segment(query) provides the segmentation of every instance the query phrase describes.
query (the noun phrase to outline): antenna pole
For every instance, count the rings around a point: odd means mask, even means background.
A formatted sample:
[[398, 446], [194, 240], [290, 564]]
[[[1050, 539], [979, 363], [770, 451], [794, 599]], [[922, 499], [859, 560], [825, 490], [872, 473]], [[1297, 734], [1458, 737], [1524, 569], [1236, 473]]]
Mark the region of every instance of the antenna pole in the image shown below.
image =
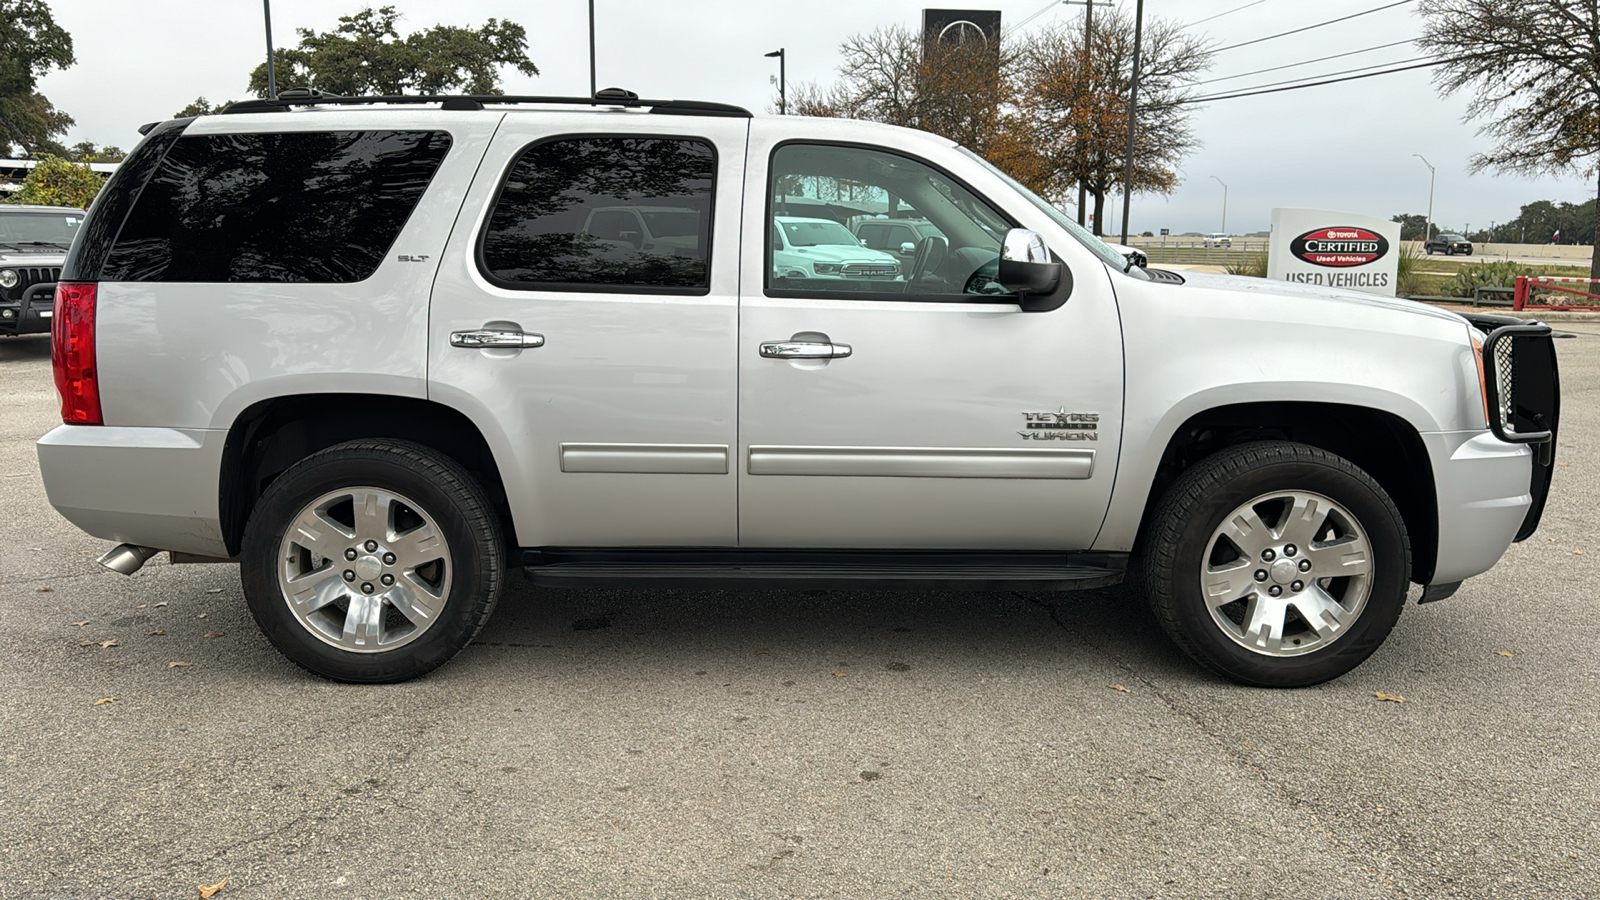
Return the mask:
[[264, 8], [265, 27], [267, 54], [268, 99], [277, 99], [277, 91], [275, 75], [275, 66], [270, 13], [270, 0], [263, 0]]
[[589, 0], [588, 7], [590, 74], [590, 96], [593, 97], [597, 92], [596, 69], [595, 20], [595, 5], [594, 0]]

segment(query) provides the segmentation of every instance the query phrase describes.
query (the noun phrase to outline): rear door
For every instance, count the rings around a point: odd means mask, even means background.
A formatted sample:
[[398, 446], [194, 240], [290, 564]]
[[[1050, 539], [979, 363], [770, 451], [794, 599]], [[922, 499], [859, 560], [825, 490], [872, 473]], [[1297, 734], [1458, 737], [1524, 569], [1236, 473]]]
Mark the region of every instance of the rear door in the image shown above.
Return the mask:
[[[498, 460], [521, 546], [731, 546], [737, 542], [735, 477], [730, 461], [736, 438], [736, 344], [740, 205], [748, 119], [619, 113], [602, 117], [587, 113], [509, 112], [486, 155], [452, 235], [433, 295], [429, 339], [429, 396], [468, 414], [486, 435]], [[650, 240], [630, 228], [606, 240], [585, 229], [597, 217], [646, 222]]]

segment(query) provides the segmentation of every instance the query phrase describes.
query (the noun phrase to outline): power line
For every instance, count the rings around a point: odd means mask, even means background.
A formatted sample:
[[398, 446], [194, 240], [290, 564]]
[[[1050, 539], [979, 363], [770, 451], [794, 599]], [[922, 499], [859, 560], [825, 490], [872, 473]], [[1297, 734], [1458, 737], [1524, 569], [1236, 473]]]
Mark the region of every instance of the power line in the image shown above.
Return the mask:
[[1019, 30], [1024, 26], [1054, 8], [1060, 5], [1060, 0], [1051, 0], [1045, 6], [1021, 20], [1004, 29], [1001, 37], [1007, 37], [1013, 34]]
[[1183, 105], [1218, 100], [1233, 99], [1302, 89], [1373, 77], [1441, 65], [1453, 61], [1452, 59], [1436, 59], [1430, 61], [1381, 71], [1352, 75], [1304, 84], [1258, 90], [1251, 89], [1179, 100], [1172, 105]]
[[1415, 39], [1408, 39], [1394, 42], [1305, 61], [1278, 66], [1198, 82], [1194, 84], [1199, 85], [1209, 84], [1282, 70], [1379, 50], [1412, 43]]
[[1255, 44], [1302, 32], [1348, 20], [1409, 3], [1415, 0], [1398, 0], [1391, 3], [1349, 15], [1248, 41], [1216, 48], [1211, 52], [1221, 52]]
[[1253, 1], [1218, 14], [1204, 18], [1188, 24], [1182, 27], [1187, 28], [1204, 23], [1259, 4], [1267, 0], [1253, 0]]
[[1407, 59], [1393, 60], [1382, 63], [1308, 76], [1287, 79], [1282, 81], [1232, 88], [1222, 89], [1224, 93], [1239, 91], [1251, 91], [1315, 79], [1340, 76], [1392, 66], [1397, 66], [1424, 60], [1432, 58], [1427, 56], [1418, 56]]

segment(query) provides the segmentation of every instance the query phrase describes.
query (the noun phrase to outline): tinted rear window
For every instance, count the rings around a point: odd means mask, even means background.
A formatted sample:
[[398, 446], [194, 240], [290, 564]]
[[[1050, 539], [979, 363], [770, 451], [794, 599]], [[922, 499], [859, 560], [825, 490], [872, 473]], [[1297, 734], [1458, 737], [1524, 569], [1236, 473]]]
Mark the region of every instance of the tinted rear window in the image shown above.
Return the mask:
[[184, 136], [175, 143], [143, 189], [106, 262], [101, 278], [112, 281], [350, 283], [370, 278], [390, 249], [450, 147], [450, 135], [437, 131], [347, 131]]
[[573, 137], [545, 141], [526, 148], [508, 170], [480, 244], [483, 270], [492, 281], [504, 287], [534, 290], [620, 291], [703, 294], [709, 290], [709, 252], [716, 152], [706, 141], [680, 138]]

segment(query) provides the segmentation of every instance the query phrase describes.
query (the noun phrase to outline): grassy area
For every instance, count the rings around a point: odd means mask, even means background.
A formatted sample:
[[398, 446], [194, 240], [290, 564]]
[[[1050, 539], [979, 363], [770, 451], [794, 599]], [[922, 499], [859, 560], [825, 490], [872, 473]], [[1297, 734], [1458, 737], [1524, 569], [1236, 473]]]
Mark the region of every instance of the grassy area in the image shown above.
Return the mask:
[[[1475, 267], [1479, 263], [1460, 260], [1451, 260], [1425, 256], [1418, 259], [1418, 288], [1414, 293], [1419, 296], [1451, 296], [1451, 286], [1462, 269]], [[1526, 268], [1534, 274], [1556, 277], [1588, 277], [1589, 267], [1585, 265], [1526, 264]]]

